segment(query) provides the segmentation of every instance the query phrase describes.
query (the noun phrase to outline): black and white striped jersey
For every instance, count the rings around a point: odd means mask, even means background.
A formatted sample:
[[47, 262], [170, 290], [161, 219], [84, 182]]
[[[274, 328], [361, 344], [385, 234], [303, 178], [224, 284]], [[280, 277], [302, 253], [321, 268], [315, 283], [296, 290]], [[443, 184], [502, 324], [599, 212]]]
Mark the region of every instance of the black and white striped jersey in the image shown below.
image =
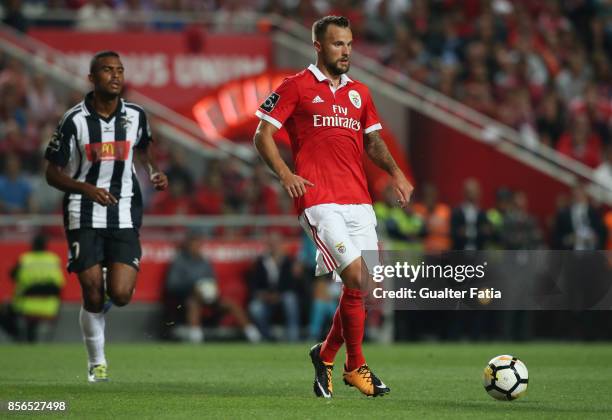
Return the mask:
[[85, 99], [65, 113], [46, 149], [45, 158], [50, 162], [63, 168], [64, 172], [76, 180], [89, 183], [98, 187], [106, 189], [118, 199], [118, 204], [105, 207], [98, 204], [80, 194], [70, 193], [65, 195], [63, 205], [65, 228], [69, 230], [83, 228], [139, 228], [142, 220], [142, 198], [133, 163], [134, 149], [145, 149], [152, 140], [150, 127], [145, 112], [140, 106], [121, 100], [114, 114], [107, 118], [98, 115], [91, 105], [93, 93], [85, 95]]

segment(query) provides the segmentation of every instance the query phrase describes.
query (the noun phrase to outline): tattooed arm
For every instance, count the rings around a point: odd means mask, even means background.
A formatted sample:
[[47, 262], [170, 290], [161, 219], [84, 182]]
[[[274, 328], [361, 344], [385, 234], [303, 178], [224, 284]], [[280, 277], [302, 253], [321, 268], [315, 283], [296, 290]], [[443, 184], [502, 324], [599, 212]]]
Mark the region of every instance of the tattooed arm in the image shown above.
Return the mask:
[[387, 172], [391, 177], [393, 187], [398, 197], [398, 203], [404, 208], [410, 200], [414, 188], [407, 179], [391, 155], [384, 141], [380, 135], [380, 130], [375, 130], [365, 135], [364, 140], [365, 150], [371, 160], [379, 167]]

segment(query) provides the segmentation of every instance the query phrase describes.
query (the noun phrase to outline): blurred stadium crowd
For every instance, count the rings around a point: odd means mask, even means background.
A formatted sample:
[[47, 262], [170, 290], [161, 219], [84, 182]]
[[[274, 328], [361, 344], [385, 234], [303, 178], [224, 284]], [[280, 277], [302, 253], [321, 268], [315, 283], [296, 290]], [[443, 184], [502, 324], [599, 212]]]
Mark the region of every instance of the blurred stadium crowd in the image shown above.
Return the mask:
[[[183, 30], [190, 24], [180, 19], [134, 20], [127, 17], [154, 12], [169, 12], [222, 15], [220, 22], [250, 22], [253, 10], [288, 16], [308, 26], [323, 14], [340, 14], [350, 17], [356, 41], [356, 49], [392, 69], [427, 85], [518, 130], [527, 146], [542, 142], [596, 170], [596, 179], [612, 191], [612, 1], [606, 0], [541, 1], [477, 0], [260, 0], [88, 0], [8, 0], [4, 2], [4, 22], [20, 30], [39, 25], [73, 26], [81, 30]], [[433, 252], [455, 249], [612, 249], [612, 213], [590, 203], [583, 184], [576, 187], [570, 196], [558, 198], [557, 213], [538, 221], [530, 213], [526, 193], [499, 187], [494, 208], [481, 208], [479, 181], [466, 179], [463, 202], [441, 203], [433, 185], [419, 185], [414, 203], [405, 210], [397, 208], [388, 189], [374, 202], [381, 236], [388, 240], [389, 248]], [[0, 55], [0, 214], [49, 214], [61, 212], [61, 195], [44, 182], [42, 152], [63, 111], [81, 99], [81, 94], [57, 89], [40, 74], [30, 73], [18, 62]], [[170, 191], [153, 195], [144, 182], [146, 213], [161, 215], [273, 215], [293, 214], [292, 204], [262, 164], [257, 163], [247, 173], [234, 158], [200, 160], [195, 166], [182, 151], [161, 137], [157, 143], [161, 166], [170, 177]], [[312, 296], [309, 335], [315, 338], [334, 309], [339, 290], [325, 280], [310, 286], [312, 245], [302, 245], [295, 258], [279, 248], [276, 234], [300, 236], [299, 229], [268, 230], [268, 251], [255, 263], [249, 283], [252, 299], [247, 311], [265, 338], [268, 334], [269, 305], [285, 308], [287, 339], [295, 339], [299, 316], [296, 296]], [[187, 308], [183, 321], [195, 326], [202, 311], [231, 313], [251, 340], [256, 341], [246, 315], [229, 303], [211, 299], [211, 289], [192, 287], [203, 275], [197, 272], [187, 294], [168, 277], [168, 308], [176, 307], [176, 298]], [[177, 258], [181, 267], [198, 267], [190, 250], [194, 238], [187, 237]], [[75, 20], [26, 18], [64, 9], [73, 10]], [[215, 237], [261, 234], [251, 229], [219, 228], [212, 232]], [[196, 329], [186, 332], [185, 340], [199, 341]], [[310, 288], [307, 294], [300, 293], [300, 288]]]
[[[540, 141], [594, 169], [605, 162], [604, 149], [610, 147], [612, 116], [612, 76], [610, 58], [612, 54], [612, 2], [605, 0], [546, 1], [534, 2], [519, 0], [331, 0], [215, 0], [205, 1], [181, 0], [9, 0], [4, 21], [23, 30], [29, 25], [73, 25], [82, 30], [148, 29], [161, 30], [183, 30], [189, 25], [177, 16], [176, 20], [156, 20], [159, 14], [145, 18], [151, 12], [180, 12], [203, 17], [214, 15], [217, 26], [252, 22], [254, 11], [273, 13], [291, 18], [308, 26], [323, 14], [340, 14], [350, 18], [356, 40], [356, 49], [378, 60], [387, 67], [432, 87], [518, 130], [526, 144], [534, 146]], [[52, 10], [75, 10], [75, 21], [36, 19], [29, 22], [20, 10], [26, 7], [37, 11], [34, 15], [43, 16]], [[136, 15], [143, 18], [136, 24], [132, 20]], [[610, 173], [598, 175], [610, 181]]]
[[[492, 1], [350, 0], [324, 1], [234, 1], [128, 0], [106, 1], [102, 0], [28, 1], [11, 0], [5, 3], [5, 21], [17, 27], [63, 22], [27, 20], [22, 9], [31, 8], [49, 11], [56, 9], [77, 11], [75, 25], [84, 30], [78, 19], [89, 17], [99, 23], [101, 14], [108, 14], [115, 25], [121, 25], [121, 14], [143, 11], [200, 12], [238, 16], [253, 10], [287, 15], [307, 25], [325, 13], [343, 14], [351, 18], [357, 48], [385, 64], [519, 130], [527, 142], [543, 142], [593, 168], [599, 181], [612, 190], [612, 73], [609, 66], [612, 53], [612, 3], [604, 1], [536, 2], [496, 0]], [[42, 75], [30, 75], [18, 62], [0, 57], [0, 143], [2, 176], [0, 186], [0, 208], [3, 213], [59, 212], [59, 195], [47, 188], [41, 177], [41, 151], [63, 110], [80, 99], [80, 95], [54, 91]], [[148, 213], [164, 215], [181, 214], [291, 214], [292, 206], [261, 165], [256, 165], [252, 174], [245, 175], [235, 160], [187, 163], [183, 152], [174, 149], [161, 139], [158, 153], [172, 181], [171, 191], [153, 196], [144, 193]], [[513, 226], [519, 214], [529, 214], [525, 194], [500, 188], [498, 206], [485, 212], [490, 234], [479, 235], [478, 248], [487, 245], [504, 248], [547, 246], [557, 248], [578, 246], [563, 238], [563, 213], [584, 195], [577, 192], [570, 198], [559, 198], [559, 213], [547, 221], [528, 221], [534, 234], [518, 236]], [[389, 231], [390, 237], [429, 244], [431, 209], [426, 204], [436, 192], [429, 186], [420, 189], [419, 204], [400, 217], [393, 212], [378, 211], [383, 220], [400, 218]], [[596, 249], [606, 246], [605, 232], [612, 216], [601, 214], [594, 208], [588, 211]], [[445, 223], [448, 247], [460, 248], [449, 210]], [[178, 30], [182, 28], [149, 26], [154, 29]], [[499, 229], [515, 232], [511, 239]]]
[[[482, 210], [479, 204], [479, 186], [477, 180], [466, 180], [464, 203], [439, 203], [434, 186], [428, 185], [419, 186], [415, 204], [405, 210], [393, 208], [393, 197], [374, 197], [378, 201], [375, 206], [381, 227], [381, 235], [425, 250], [440, 249], [533, 249], [543, 247], [558, 249], [612, 249], [609, 232], [612, 228], [612, 213], [602, 214], [599, 209], [589, 203], [583, 187], [577, 187], [571, 197], [559, 197], [557, 214], [544, 221], [537, 221], [530, 215], [526, 195], [522, 192], [499, 188], [496, 207]], [[5, 214], [49, 214], [61, 212], [61, 194], [48, 186], [44, 180], [42, 152], [63, 111], [82, 99], [78, 93], [57, 91], [41, 74], [30, 74], [19, 62], [0, 56], [0, 213]], [[169, 191], [153, 195], [148, 183], [143, 183], [147, 214], [166, 215], [279, 215], [293, 213], [292, 203], [261, 163], [256, 163], [248, 174], [235, 158], [197, 160], [194, 164], [187, 159], [185, 151], [160, 138], [157, 144], [161, 165], [172, 181]], [[251, 235], [258, 232], [251, 229], [230, 230], [218, 228], [214, 235]], [[600, 168], [612, 174], [612, 153], [608, 153], [607, 160]], [[297, 229], [282, 229], [283, 234], [299, 234]]]

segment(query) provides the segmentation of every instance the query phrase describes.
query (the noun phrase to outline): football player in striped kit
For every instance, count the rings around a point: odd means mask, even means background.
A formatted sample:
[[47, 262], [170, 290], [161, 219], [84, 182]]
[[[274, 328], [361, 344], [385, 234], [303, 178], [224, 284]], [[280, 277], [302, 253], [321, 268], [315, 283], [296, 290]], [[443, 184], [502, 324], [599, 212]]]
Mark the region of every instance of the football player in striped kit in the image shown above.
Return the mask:
[[157, 191], [168, 187], [168, 179], [157, 167], [153, 158], [151, 130], [144, 110], [138, 105], [125, 101], [120, 97], [124, 84], [124, 68], [118, 53], [104, 50], [91, 59], [89, 79], [93, 86], [93, 91], [87, 94], [83, 100], [65, 113], [46, 149], [45, 157], [48, 161], [46, 179], [49, 184], [65, 193], [63, 204], [64, 222], [69, 249], [68, 271], [77, 273], [82, 290], [83, 302], [79, 318], [82, 332], [88, 353], [88, 381], [93, 382], [108, 381], [106, 358], [104, 352], [104, 315], [105, 293], [109, 296], [115, 306], [123, 306], [129, 303], [134, 291], [141, 255], [139, 233], [142, 217], [142, 198], [133, 163], [134, 155], [148, 170], [150, 180]]

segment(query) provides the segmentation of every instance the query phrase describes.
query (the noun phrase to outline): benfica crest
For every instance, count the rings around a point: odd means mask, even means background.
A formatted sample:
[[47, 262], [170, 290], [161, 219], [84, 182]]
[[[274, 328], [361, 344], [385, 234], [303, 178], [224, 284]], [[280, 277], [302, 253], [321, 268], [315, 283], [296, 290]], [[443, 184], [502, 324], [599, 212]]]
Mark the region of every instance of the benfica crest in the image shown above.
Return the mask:
[[362, 103], [360, 95], [357, 91], [351, 89], [348, 93], [349, 98], [352, 104], [358, 109], [360, 109]]
[[346, 248], [343, 242], [341, 242], [335, 245], [336, 248], [340, 254], [344, 254], [346, 252]]

